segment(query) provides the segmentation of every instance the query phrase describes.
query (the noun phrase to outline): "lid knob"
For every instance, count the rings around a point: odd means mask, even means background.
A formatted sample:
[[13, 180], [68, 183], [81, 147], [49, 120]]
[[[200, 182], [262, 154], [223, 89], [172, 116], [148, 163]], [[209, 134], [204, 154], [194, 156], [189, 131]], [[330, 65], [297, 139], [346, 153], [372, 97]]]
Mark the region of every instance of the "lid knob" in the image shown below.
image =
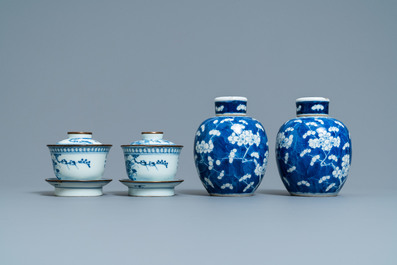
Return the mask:
[[67, 133], [68, 135], [69, 140], [71, 138], [88, 138], [92, 139], [92, 132], [69, 132]]
[[143, 139], [146, 140], [159, 140], [163, 139], [163, 132], [142, 132], [141, 134]]

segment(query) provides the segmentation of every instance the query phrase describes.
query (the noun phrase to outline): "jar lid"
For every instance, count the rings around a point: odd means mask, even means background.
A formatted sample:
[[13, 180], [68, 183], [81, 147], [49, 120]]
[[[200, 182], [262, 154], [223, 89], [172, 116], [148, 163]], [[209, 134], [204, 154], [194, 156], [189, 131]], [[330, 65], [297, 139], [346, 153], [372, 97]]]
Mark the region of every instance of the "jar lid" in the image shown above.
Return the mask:
[[72, 132], [68, 132], [68, 138], [60, 141], [58, 142], [54, 145], [47, 145], [50, 146], [57, 146], [61, 145], [74, 146], [98, 145], [105, 146], [112, 146], [110, 145], [105, 145], [100, 142], [93, 139], [92, 138], [92, 132], [82, 132], [74, 131]]
[[[137, 141], [132, 142], [130, 145], [135, 146], [157, 147], [182, 147], [184, 146], [178, 145], [170, 141], [166, 140], [163, 139], [163, 132], [142, 132], [141, 135], [142, 135], [142, 139]], [[125, 146], [129, 146], [127, 145], [122, 145]]]

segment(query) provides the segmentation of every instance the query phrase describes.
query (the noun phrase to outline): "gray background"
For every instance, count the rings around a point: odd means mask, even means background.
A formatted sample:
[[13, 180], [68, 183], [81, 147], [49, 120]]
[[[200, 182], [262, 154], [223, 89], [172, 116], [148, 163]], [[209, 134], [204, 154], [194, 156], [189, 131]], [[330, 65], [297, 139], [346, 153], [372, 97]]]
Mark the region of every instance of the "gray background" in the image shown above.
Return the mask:
[[[1, 119], [0, 264], [188, 264], [397, 264], [397, 177], [395, 173], [395, 156], [397, 61], [397, 1], [8, 1], [0, 0], [0, 113]], [[278, 176], [274, 154], [275, 136], [281, 124], [295, 115], [294, 99], [303, 96], [329, 96], [331, 116], [340, 119], [349, 127], [353, 141], [353, 158], [350, 176], [340, 195], [334, 198], [302, 198], [288, 196]], [[263, 123], [269, 136], [270, 158], [267, 173], [255, 196], [247, 198], [219, 198], [207, 196], [195, 170], [192, 152], [194, 132], [203, 120], [214, 115], [213, 97], [238, 94], [248, 98], [248, 113]], [[47, 144], [52, 144], [66, 137], [66, 131], [93, 131], [95, 140], [115, 145], [109, 154], [105, 177], [115, 179], [105, 189], [106, 196], [92, 198], [60, 198], [52, 196], [54, 189], [43, 180], [53, 175]], [[177, 196], [170, 198], [135, 198], [126, 196], [126, 189], [117, 179], [126, 178], [121, 145], [140, 138], [140, 131], [164, 130], [166, 139], [185, 146], [181, 156], [178, 177], [186, 181], [177, 188]]]

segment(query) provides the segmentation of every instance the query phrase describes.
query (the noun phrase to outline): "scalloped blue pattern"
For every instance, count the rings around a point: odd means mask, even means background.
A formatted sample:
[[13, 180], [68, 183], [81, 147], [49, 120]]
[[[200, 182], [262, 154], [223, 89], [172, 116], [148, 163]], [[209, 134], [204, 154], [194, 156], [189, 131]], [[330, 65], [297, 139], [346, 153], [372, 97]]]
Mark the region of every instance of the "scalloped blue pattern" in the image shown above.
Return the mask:
[[162, 154], [166, 153], [169, 154], [178, 154], [181, 152], [182, 148], [183, 147], [158, 147], [130, 146], [122, 146], [125, 156], [126, 155], [138, 153], [143, 154], [153, 154], [157, 153]]
[[77, 146], [79, 147], [73, 146], [48, 146], [49, 149], [51, 153], [80, 153], [95, 152], [100, 153], [109, 152], [111, 146], [96, 146], [92, 145], [90, 146]]

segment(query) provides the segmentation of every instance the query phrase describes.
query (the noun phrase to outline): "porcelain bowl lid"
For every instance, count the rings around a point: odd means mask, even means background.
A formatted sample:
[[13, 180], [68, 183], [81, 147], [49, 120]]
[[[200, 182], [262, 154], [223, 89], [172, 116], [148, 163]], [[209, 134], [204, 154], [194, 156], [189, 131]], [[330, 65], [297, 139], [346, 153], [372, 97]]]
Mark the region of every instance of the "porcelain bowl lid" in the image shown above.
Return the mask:
[[163, 132], [141, 132], [142, 138], [143, 139], [136, 141], [130, 143], [132, 144], [128, 145], [122, 145], [122, 147], [129, 146], [133, 146], [152, 147], [178, 147], [182, 148], [184, 146], [180, 145], [177, 145], [174, 143], [170, 141], [166, 140], [163, 139]]
[[57, 146], [86, 146], [90, 145], [101, 146], [113, 146], [108, 144], [103, 144], [100, 142], [93, 139], [92, 138], [92, 132], [68, 132], [68, 138], [60, 141], [55, 144], [47, 145], [48, 147]]

